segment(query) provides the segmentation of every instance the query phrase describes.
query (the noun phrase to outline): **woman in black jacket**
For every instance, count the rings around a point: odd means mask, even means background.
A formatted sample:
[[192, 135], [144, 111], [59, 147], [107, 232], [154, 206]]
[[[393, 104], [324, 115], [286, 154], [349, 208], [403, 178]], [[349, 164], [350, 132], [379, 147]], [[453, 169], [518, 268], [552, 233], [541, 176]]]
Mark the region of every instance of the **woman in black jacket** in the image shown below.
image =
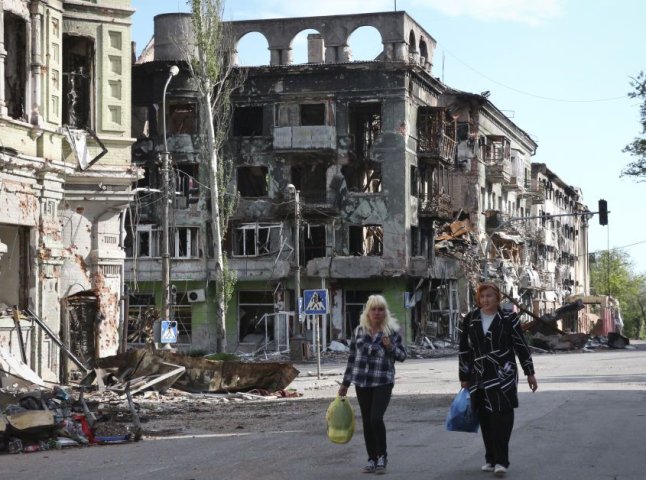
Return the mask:
[[486, 464], [482, 466], [483, 471], [493, 472], [498, 476], [504, 476], [509, 466], [508, 447], [514, 421], [514, 410], [518, 405], [517, 388], [518, 376], [516, 359], [517, 355], [532, 392], [536, 391], [537, 385], [530, 350], [524, 337], [517, 313], [505, 313], [500, 309], [501, 294], [499, 288], [491, 283], [484, 283], [477, 286], [476, 301], [479, 307], [468, 314], [463, 321], [460, 334], [459, 377], [462, 388], [469, 388], [474, 407], [478, 413], [485, 449]]

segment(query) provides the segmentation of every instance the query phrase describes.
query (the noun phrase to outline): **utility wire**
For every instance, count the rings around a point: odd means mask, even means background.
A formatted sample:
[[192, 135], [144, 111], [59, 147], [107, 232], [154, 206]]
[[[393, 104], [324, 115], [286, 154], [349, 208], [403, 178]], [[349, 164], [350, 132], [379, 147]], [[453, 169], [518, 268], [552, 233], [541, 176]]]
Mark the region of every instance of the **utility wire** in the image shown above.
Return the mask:
[[626, 94], [619, 96], [596, 99], [584, 99], [580, 100], [556, 98], [539, 95], [524, 91], [505, 84], [494, 79], [472, 67], [458, 57], [445, 47], [443, 47], [443, 50], [456, 59], [459, 63], [486, 79], [498, 85], [521, 94], [535, 98], [549, 101], [567, 103], [591, 103], [611, 101], [627, 98], [629, 98], [629, 94]]

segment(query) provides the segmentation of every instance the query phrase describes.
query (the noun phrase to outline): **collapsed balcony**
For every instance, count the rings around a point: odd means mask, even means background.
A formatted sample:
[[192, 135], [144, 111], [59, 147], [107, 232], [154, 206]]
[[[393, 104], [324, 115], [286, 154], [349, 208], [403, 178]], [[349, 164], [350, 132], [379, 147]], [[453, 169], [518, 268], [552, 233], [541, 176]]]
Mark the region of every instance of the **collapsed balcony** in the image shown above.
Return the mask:
[[456, 122], [448, 113], [447, 108], [433, 107], [422, 107], [418, 108], [417, 128], [418, 142], [417, 147], [418, 157], [438, 161], [452, 167], [455, 158], [457, 129]]

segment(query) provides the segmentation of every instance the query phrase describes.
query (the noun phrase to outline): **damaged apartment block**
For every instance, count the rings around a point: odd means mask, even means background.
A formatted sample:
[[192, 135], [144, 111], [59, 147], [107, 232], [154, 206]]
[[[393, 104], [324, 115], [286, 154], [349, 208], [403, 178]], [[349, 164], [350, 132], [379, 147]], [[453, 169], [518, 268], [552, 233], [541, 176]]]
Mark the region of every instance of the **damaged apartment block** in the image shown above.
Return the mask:
[[130, 165], [130, 19], [132, 12], [129, 0], [78, 2], [11, 0], [0, 4], [0, 72], [3, 78], [0, 87], [0, 350], [12, 354], [44, 380], [51, 382], [65, 381], [89, 368], [97, 358], [115, 354], [120, 348], [124, 321], [122, 304], [123, 264], [124, 255], [122, 230], [125, 212], [132, 199], [131, 184], [137, 177]]
[[[537, 252], [543, 247], [528, 236], [538, 225], [533, 221], [508, 222], [510, 218], [533, 216], [538, 213], [542, 191], [530, 161], [538, 145], [487, 99], [488, 94], [473, 94], [452, 89], [433, 76], [433, 56], [437, 41], [405, 11], [368, 14], [228, 22], [236, 46], [249, 32], [265, 40], [270, 52], [260, 65], [248, 67], [245, 85], [236, 92], [227, 149], [234, 162], [229, 194], [239, 197], [224, 242], [229, 265], [237, 279], [227, 314], [227, 344], [232, 352], [285, 351], [291, 338], [302, 333], [311, 342], [313, 330], [298, 321], [298, 299], [304, 289], [328, 289], [330, 312], [321, 326], [322, 341], [348, 338], [358, 323], [361, 308], [370, 294], [381, 293], [388, 299], [408, 341], [437, 337], [455, 341], [460, 312], [472, 305], [472, 286], [487, 274], [536, 313], [553, 307], [540, 302], [549, 296], [547, 288], [537, 282], [539, 266]], [[171, 39], [192, 28], [190, 14], [168, 14], [155, 17], [155, 37], [135, 65], [133, 124], [138, 140], [133, 151], [136, 164], [146, 172], [135, 207], [131, 210], [128, 280], [132, 290], [130, 319], [135, 325], [149, 306], [158, 303], [160, 290], [158, 189], [161, 97], [169, 66], [184, 58]], [[176, 195], [173, 232], [192, 227], [190, 238], [198, 235], [197, 250], [176, 247], [170, 282], [176, 286], [176, 308], [183, 308], [184, 348], [205, 348], [214, 285], [209, 276], [209, 228], [208, 193], [203, 175], [207, 165], [198, 158], [199, 128], [195, 122], [195, 90], [184, 70], [169, 88], [167, 110]], [[585, 219], [567, 222], [568, 254], [558, 256], [572, 268], [560, 276], [573, 282], [571, 292], [586, 293]], [[373, 59], [353, 60], [349, 37], [360, 27], [372, 29], [380, 37], [379, 52]], [[307, 62], [293, 62], [296, 36], [307, 31]], [[580, 198], [566, 200], [570, 212], [586, 211]]]

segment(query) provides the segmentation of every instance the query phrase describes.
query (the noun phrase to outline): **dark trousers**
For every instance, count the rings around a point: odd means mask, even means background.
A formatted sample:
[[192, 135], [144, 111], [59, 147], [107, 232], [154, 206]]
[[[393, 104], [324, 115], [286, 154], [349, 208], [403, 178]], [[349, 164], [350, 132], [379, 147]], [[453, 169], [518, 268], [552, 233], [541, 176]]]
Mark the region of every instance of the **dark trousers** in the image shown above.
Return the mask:
[[369, 458], [376, 461], [378, 456], [387, 456], [387, 451], [386, 430], [383, 418], [389, 403], [392, 394], [393, 384], [374, 387], [356, 387], [356, 393], [362, 418], [364, 439]]
[[485, 456], [486, 462], [493, 465], [498, 464], [509, 467], [509, 459], [508, 448], [514, 422], [514, 409], [501, 412], [491, 412], [487, 410], [481, 402], [477, 402], [479, 420], [483, 439], [485, 447]]

